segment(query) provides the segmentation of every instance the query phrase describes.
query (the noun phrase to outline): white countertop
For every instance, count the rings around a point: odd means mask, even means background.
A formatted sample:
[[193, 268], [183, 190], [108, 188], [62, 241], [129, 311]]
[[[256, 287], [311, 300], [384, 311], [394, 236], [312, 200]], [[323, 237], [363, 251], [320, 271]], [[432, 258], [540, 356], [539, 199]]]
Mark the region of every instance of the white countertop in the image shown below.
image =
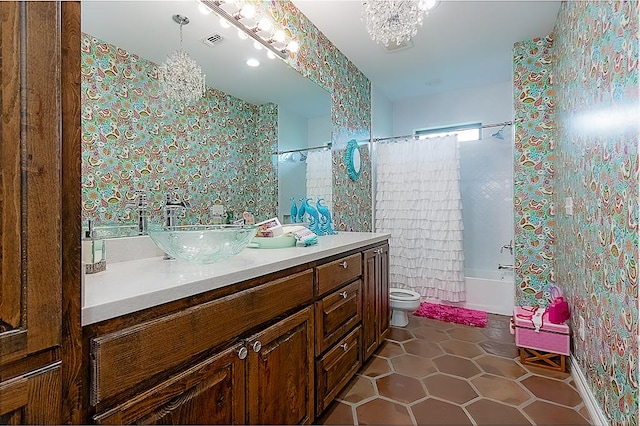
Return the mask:
[[166, 261], [158, 257], [109, 264], [107, 256], [107, 270], [96, 274], [86, 275], [84, 279], [83, 290], [82, 326], [87, 325], [201, 293], [321, 259], [383, 241], [391, 236], [385, 233], [349, 232], [341, 232], [336, 235], [319, 237], [317, 245], [306, 247], [297, 247], [277, 249], [259, 249], [247, 248], [237, 255], [218, 263], [203, 265], [189, 263], [181, 261]]

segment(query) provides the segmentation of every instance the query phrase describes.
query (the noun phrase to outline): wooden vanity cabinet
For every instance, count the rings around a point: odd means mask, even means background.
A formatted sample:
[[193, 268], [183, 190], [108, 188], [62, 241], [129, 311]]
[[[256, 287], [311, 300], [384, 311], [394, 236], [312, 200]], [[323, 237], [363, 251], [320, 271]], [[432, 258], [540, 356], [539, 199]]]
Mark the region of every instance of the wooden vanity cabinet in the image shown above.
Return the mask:
[[235, 291], [227, 289], [218, 297], [213, 293], [189, 302], [182, 301], [86, 327], [85, 338], [89, 348], [90, 378], [89, 418], [100, 424], [310, 424], [321, 414], [356, 373], [371, 352], [364, 349], [363, 342], [366, 336], [374, 350], [383, 338], [389, 325], [388, 296], [388, 245], [378, 245], [295, 268], [245, 282]]
[[114, 330], [89, 337], [91, 368], [90, 404], [94, 407], [93, 421], [102, 424], [156, 423], [161, 424], [276, 424], [311, 423], [313, 419], [314, 362], [313, 302], [313, 269], [302, 271], [162, 316], [121, 328], [117, 319], [113, 321]]
[[363, 252], [363, 319], [362, 324], [363, 344], [362, 342], [364, 360], [368, 359], [383, 341], [389, 330], [390, 313], [389, 304], [389, 248], [388, 243]]
[[310, 306], [243, 341], [173, 376], [164, 382], [114, 408], [94, 418], [97, 424], [311, 424], [313, 413], [313, 347], [311, 337], [314, 333]]

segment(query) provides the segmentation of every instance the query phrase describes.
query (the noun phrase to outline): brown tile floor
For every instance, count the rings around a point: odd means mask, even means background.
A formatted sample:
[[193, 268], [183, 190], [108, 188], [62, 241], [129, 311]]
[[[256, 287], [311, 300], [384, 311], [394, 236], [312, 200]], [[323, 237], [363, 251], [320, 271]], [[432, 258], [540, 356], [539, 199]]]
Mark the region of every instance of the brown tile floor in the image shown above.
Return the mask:
[[317, 423], [322, 424], [394, 424], [398, 425], [445, 424], [510, 425], [565, 424], [578, 425], [589, 424], [587, 412], [570, 374], [520, 364], [513, 336], [509, 332], [509, 317], [490, 314], [487, 328], [478, 328], [411, 316], [409, 324], [406, 328], [392, 328], [387, 340], [347, 386]]

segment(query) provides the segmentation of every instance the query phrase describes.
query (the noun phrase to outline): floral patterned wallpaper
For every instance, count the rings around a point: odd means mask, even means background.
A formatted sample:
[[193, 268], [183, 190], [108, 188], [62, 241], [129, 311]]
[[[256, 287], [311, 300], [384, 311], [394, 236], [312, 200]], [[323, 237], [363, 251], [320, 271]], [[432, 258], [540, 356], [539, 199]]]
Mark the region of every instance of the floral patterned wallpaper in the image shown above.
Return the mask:
[[[558, 203], [563, 205], [566, 197], [573, 198], [574, 212], [572, 216], [566, 215], [563, 208], [557, 212], [556, 279], [567, 295], [571, 304], [574, 335], [572, 352], [586, 376], [591, 389], [611, 424], [637, 425], [639, 421], [638, 383], [639, 378], [638, 246], [639, 197], [638, 147], [640, 128], [639, 64], [640, 32], [640, 1], [603, 1], [563, 2], [554, 31], [554, 60], [552, 66], [556, 96], [557, 145], [555, 149], [557, 172], [555, 190]], [[580, 315], [586, 322], [586, 338], [581, 340], [576, 332]]]
[[538, 38], [521, 42], [514, 44], [514, 109], [515, 113], [514, 184], [514, 210], [516, 218], [514, 233], [515, 253], [515, 279], [517, 304], [523, 306], [546, 305], [549, 297], [547, 285], [554, 282], [555, 235], [555, 203], [553, 198], [555, 177], [554, 158], [554, 137], [552, 131], [554, 127], [554, 95], [549, 67], [551, 63], [553, 40], [549, 38]]
[[[258, 219], [276, 215], [277, 176], [270, 156], [263, 155], [275, 149], [277, 130], [273, 121], [274, 109], [264, 118], [255, 106], [213, 89], [208, 89], [206, 98], [186, 111], [173, 111], [162, 104], [158, 96], [156, 64], [84, 34], [82, 41], [83, 153], [83, 220], [94, 217], [103, 222], [129, 221], [132, 213], [123, 209], [137, 188], [150, 190], [154, 218], [160, 217], [165, 189], [178, 186], [190, 194], [193, 207], [188, 215], [206, 220], [210, 205], [221, 203], [236, 212], [247, 210], [255, 212]], [[344, 148], [350, 139], [368, 140], [370, 132], [371, 106], [369, 81], [291, 2], [271, 0], [255, 3], [291, 34], [296, 34], [301, 49], [286, 60], [292, 67], [330, 92], [332, 99], [332, 133], [334, 173], [334, 227], [339, 230], [371, 231], [371, 164], [369, 155], [363, 155], [363, 176], [356, 182], [345, 179]], [[257, 188], [259, 183], [261, 190], [237, 191], [238, 187]]]
[[134, 212], [125, 205], [132, 202], [136, 189], [148, 192], [152, 222], [161, 222], [165, 195], [168, 189], [176, 188], [192, 206], [186, 214], [185, 224], [208, 220], [212, 204], [222, 204], [237, 214], [249, 209], [262, 219], [275, 215], [277, 176], [270, 154], [277, 145], [277, 111], [275, 105], [256, 106], [208, 87], [206, 95], [194, 105], [180, 110], [174, 110], [158, 96], [157, 65], [134, 54], [83, 33], [82, 38], [82, 187], [83, 222], [90, 218], [100, 223], [131, 222]]

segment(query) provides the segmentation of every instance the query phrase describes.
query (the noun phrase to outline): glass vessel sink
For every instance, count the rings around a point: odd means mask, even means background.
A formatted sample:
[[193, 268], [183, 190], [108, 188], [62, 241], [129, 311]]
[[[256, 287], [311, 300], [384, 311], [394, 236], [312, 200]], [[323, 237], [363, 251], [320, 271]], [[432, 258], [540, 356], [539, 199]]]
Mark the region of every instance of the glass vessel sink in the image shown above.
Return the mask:
[[148, 233], [153, 242], [163, 251], [174, 258], [190, 262], [206, 264], [218, 262], [241, 252], [252, 240], [256, 234], [257, 226], [253, 225], [191, 225], [167, 227], [166, 226], [149, 226]]

